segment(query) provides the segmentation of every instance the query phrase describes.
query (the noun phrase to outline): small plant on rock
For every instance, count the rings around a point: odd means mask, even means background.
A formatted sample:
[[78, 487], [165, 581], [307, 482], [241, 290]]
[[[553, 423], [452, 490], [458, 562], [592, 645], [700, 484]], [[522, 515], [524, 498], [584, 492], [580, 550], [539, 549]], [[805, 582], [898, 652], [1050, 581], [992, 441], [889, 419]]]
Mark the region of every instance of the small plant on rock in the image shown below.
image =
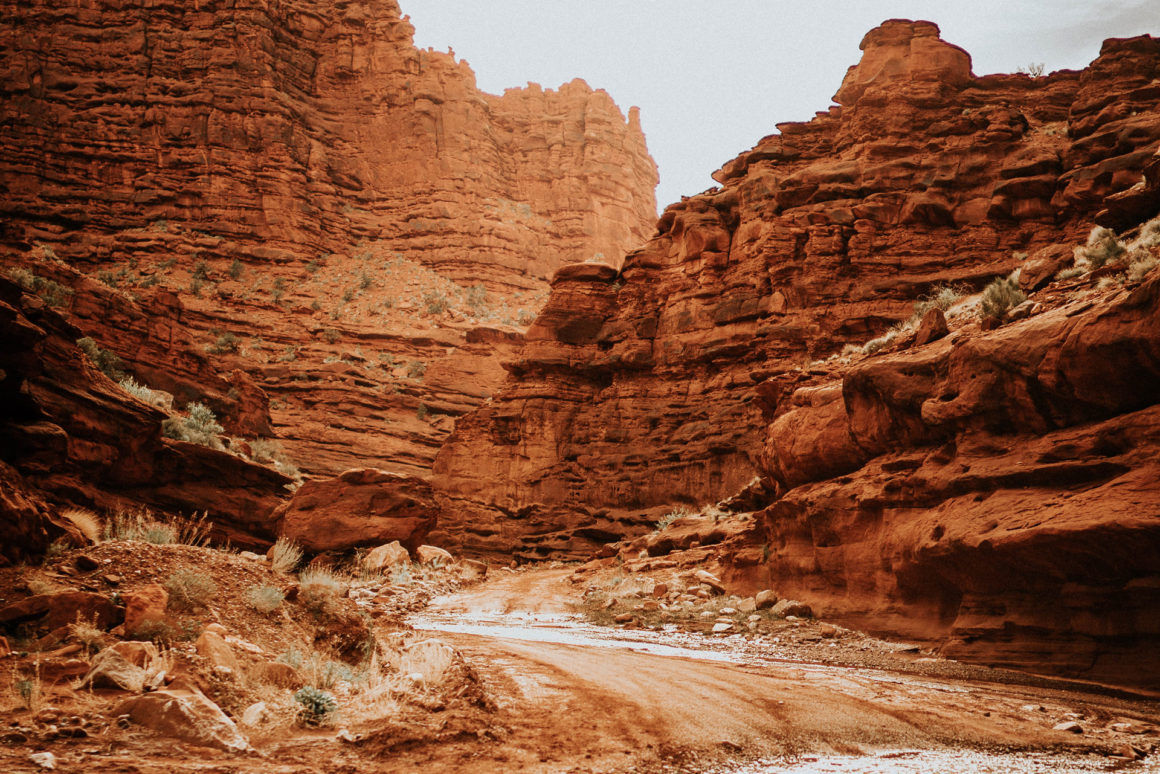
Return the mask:
[[344, 587], [341, 581], [328, 570], [320, 568], [313, 568], [306, 570], [299, 574], [299, 586], [298, 597], [306, 609], [316, 614], [322, 613], [333, 606], [344, 592]]
[[185, 611], [191, 611], [205, 606], [217, 594], [217, 587], [212, 579], [193, 570], [179, 570], [169, 577], [164, 586], [169, 595], [169, 605], [175, 609]]
[[206, 347], [207, 351], [211, 354], [220, 355], [238, 352], [240, 345], [240, 338], [232, 332], [226, 332], [217, 337], [214, 343]]
[[1107, 264], [1118, 260], [1126, 253], [1126, 248], [1117, 238], [1115, 232], [1108, 228], [1096, 226], [1091, 232], [1085, 246], [1076, 249], [1076, 259], [1077, 265], [1086, 263], [1091, 270], [1098, 269]]
[[76, 341], [77, 345], [88, 358], [95, 365], [112, 380], [119, 381], [125, 377], [120, 358], [113, 351], [101, 349], [91, 337], [84, 337]]
[[1012, 277], [1000, 277], [995, 280], [984, 289], [981, 300], [981, 311], [984, 318], [989, 317], [1001, 320], [1009, 310], [1024, 302], [1026, 297]]
[[268, 614], [278, 610], [284, 599], [284, 595], [280, 589], [270, 586], [255, 586], [248, 590], [246, 596], [247, 603], [258, 612]]
[[305, 686], [297, 691], [294, 695], [294, 700], [302, 706], [299, 717], [304, 724], [312, 726], [320, 725], [327, 721], [332, 714], [337, 710], [337, 702], [332, 694], [312, 686]]
[[189, 403], [186, 408], [189, 414], [188, 418], [172, 417], [164, 421], [162, 425], [163, 434], [167, 437], [188, 442], [195, 443], [217, 449], [222, 449], [222, 444], [218, 437], [225, 429], [217, 423], [215, 414], [202, 403]]
[[271, 551], [271, 568], [276, 572], [285, 573], [293, 571], [301, 561], [303, 554], [302, 549], [291, 540], [281, 536], [275, 543]]

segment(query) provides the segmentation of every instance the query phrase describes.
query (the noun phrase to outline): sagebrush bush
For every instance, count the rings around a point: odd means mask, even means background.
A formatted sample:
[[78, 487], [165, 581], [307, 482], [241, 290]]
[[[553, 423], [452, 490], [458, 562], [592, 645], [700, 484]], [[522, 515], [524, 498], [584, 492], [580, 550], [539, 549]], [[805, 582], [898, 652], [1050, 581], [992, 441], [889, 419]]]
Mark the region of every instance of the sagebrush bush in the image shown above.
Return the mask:
[[663, 516], [654, 523], [654, 532], [658, 532], [662, 531], [679, 519], [692, 515], [691, 511], [685, 507], [681, 507], [674, 510]]
[[240, 347], [241, 340], [237, 335], [232, 332], [225, 332], [217, 337], [213, 344], [207, 345], [206, 349], [210, 354], [221, 355], [231, 353], [236, 353]]
[[206, 606], [209, 601], [213, 599], [217, 592], [217, 586], [210, 577], [195, 570], [186, 569], [177, 571], [166, 580], [164, 586], [169, 595], [169, 606], [177, 610], [190, 611]]
[[256, 586], [250, 588], [246, 594], [247, 603], [254, 609], [262, 613], [268, 614], [278, 610], [284, 599], [284, 594], [280, 589], [270, 586]]
[[74, 292], [71, 288], [66, 287], [50, 279], [42, 277], [26, 269], [19, 267], [12, 267], [8, 272], [9, 277], [27, 291], [37, 293], [50, 307], [59, 307], [65, 305]]
[[164, 421], [162, 425], [163, 434], [167, 437], [188, 442], [195, 443], [219, 450], [223, 448], [219, 436], [225, 429], [217, 423], [215, 414], [206, 405], [199, 403], [189, 403], [186, 408], [189, 416], [184, 418], [180, 417], [172, 417]]
[[170, 405], [170, 401], [165, 394], [159, 391], [155, 391], [144, 385], [138, 383], [131, 377], [128, 376], [118, 381], [118, 385], [121, 389], [148, 404], [160, 408], [166, 408]]
[[271, 551], [271, 567], [275, 572], [286, 573], [293, 571], [301, 561], [303, 554], [302, 549], [291, 540], [281, 536], [275, 543]]
[[1139, 282], [1160, 263], [1160, 261], [1154, 256], [1150, 255], [1145, 258], [1131, 263], [1128, 270], [1127, 276], [1130, 281], [1135, 282]]
[[947, 285], [932, 288], [928, 293], [915, 302], [912, 318], [915, 322], [920, 321], [932, 308], [937, 308], [945, 312], [963, 296], [963, 290], [955, 286]]
[[328, 570], [320, 568], [311, 568], [299, 573], [299, 585], [298, 598], [307, 609], [315, 613], [323, 612], [337, 601], [345, 591], [344, 584]]
[[989, 284], [983, 291], [980, 307], [983, 317], [992, 317], [998, 319], [1002, 319], [1008, 311], [1026, 300], [1026, 296], [1020, 289], [1015, 280], [1010, 277], [1000, 277]]
[[1094, 270], [1117, 260], [1125, 254], [1126, 248], [1118, 239], [1114, 231], [1104, 227], [1096, 226], [1090, 233], [1086, 245], [1076, 249], [1077, 262], [1084, 262]]
[[81, 349], [93, 364], [107, 376], [114, 381], [119, 381], [125, 377], [120, 358], [113, 351], [101, 349], [91, 337], [84, 337], [76, 341], [77, 346]]

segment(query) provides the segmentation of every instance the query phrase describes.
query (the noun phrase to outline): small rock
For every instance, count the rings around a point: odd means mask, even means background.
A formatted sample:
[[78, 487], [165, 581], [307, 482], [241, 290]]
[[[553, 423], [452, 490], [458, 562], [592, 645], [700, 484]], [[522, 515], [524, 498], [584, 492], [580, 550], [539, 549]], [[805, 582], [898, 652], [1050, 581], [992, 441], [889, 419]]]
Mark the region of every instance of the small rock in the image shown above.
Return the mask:
[[239, 666], [237, 658], [231, 647], [221, 635], [214, 631], [209, 631], [208, 627], [198, 638], [195, 645], [198, 654], [208, 662], [215, 669], [228, 669], [231, 674], [237, 671]]
[[779, 601], [777, 596], [772, 590], [766, 589], [757, 593], [755, 598], [756, 610], [762, 610], [772, 608]]
[[1030, 704], [1026, 704], [1021, 706], [1021, 710], [1025, 712], [1043, 712], [1047, 710], [1042, 705]]
[[632, 621], [634, 617], [632, 613], [625, 612], [617, 615], [613, 619], [615, 623], [622, 624], [628, 623]]
[[435, 565], [445, 567], [450, 567], [454, 562], [454, 557], [447, 551], [438, 547], [426, 545], [422, 545], [417, 548], [416, 553], [419, 563], [426, 565]]
[[39, 752], [28, 755], [30, 761], [41, 768], [52, 770], [56, 768], [56, 758], [52, 752]]
[[726, 615], [734, 615], [739, 611], [735, 608], [731, 607], [724, 607], [719, 610], [719, 614]]
[[773, 614], [787, 619], [791, 616], [802, 618], [809, 618], [813, 617], [813, 612], [811, 607], [807, 604], [792, 600], [782, 600], [773, 606], [772, 610]]
[[456, 566], [460, 579], [467, 582], [482, 580], [487, 576], [488, 570], [488, 566], [486, 563], [471, 559], [460, 559]]
[[840, 631], [835, 627], [831, 625], [826, 624], [819, 627], [819, 633], [822, 638], [829, 639], [837, 637]]
[[101, 566], [99, 562], [86, 554], [80, 554], [73, 558], [73, 565], [79, 572], [90, 572], [96, 570]]
[[665, 597], [669, 592], [669, 588], [667, 584], [663, 583], [658, 583], [653, 586], [651, 594], [654, 598], [659, 599]]
[[259, 725], [267, 719], [269, 715], [269, 710], [266, 702], [257, 702], [249, 706], [243, 711], [241, 719], [242, 724], [247, 726], [254, 727]]
[[143, 623], [165, 621], [168, 602], [168, 592], [160, 584], [150, 584], [124, 594], [125, 609], [124, 628], [125, 632], [132, 634], [140, 629]]
[[741, 612], [748, 613], [753, 613], [757, 610], [755, 598], [751, 597], [741, 600], [738, 604], [738, 608]]
[[750, 614], [747, 619], [751, 623], [755, 623], [760, 622], [762, 616], [755, 614]]
[[718, 622], [713, 625], [712, 629], [712, 633], [722, 633], [730, 630], [733, 628], [733, 624], [730, 622]]
[[345, 743], [354, 744], [358, 742], [360, 738], [352, 734], [348, 729], [344, 728], [339, 730], [335, 738]]
[[610, 596], [601, 607], [605, 610], [611, 609], [616, 606], [617, 602], [616, 598]]
[[648, 612], [654, 612], [660, 609], [661, 606], [660, 603], [654, 600], [647, 600], [640, 605], [640, 610]]
[[722, 594], [726, 593], [726, 589], [720, 580], [712, 574], [704, 570], [696, 570], [694, 576], [698, 582], [708, 587], [714, 592], [718, 594]]
[[146, 670], [129, 661], [119, 650], [117, 645], [101, 650], [93, 659], [90, 668], [81, 681], [81, 687], [110, 688], [135, 692], [142, 690], [146, 676]]
[[304, 682], [295, 669], [288, 664], [280, 662], [261, 662], [253, 667], [248, 674], [262, 684], [291, 689], [296, 689], [302, 686]]
[[242, 551], [239, 553], [239, 557], [247, 560], [254, 561], [262, 562], [266, 561], [266, 557], [262, 556], [250, 551]]
[[398, 540], [377, 547], [368, 552], [362, 559], [362, 567], [366, 570], [372, 572], [382, 572], [389, 571], [400, 565], [407, 565], [410, 561], [410, 555]]
[[121, 576], [116, 575], [112, 574], [107, 574], [102, 576], [103, 580], [110, 585], [115, 586], [119, 585], [122, 580]]
[[936, 306], [927, 311], [920, 322], [916, 332], [915, 345], [921, 346], [946, 336], [950, 331], [943, 311]]
[[1023, 319], [1031, 316], [1035, 303], [1030, 300], [1026, 300], [1007, 312], [1007, 320], [1012, 321]]
[[1053, 730], [1078, 734], [1085, 733], [1083, 728], [1077, 721], [1063, 721], [1053, 726]]

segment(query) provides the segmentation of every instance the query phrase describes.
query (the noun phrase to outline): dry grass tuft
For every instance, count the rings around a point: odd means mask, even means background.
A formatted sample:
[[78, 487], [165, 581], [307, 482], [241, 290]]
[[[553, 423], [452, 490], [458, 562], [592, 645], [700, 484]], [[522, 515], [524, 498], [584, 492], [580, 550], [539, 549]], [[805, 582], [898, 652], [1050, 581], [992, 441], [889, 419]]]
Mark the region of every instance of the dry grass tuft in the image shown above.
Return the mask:
[[281, 536], [275, 543], [271, 551], [271, 568], [276, 572], [285, 573], [292, 572], [301, 561], [303, 554], [302, 549], [291, 540]]
[[103, 525], [99, 516], [93, 512], [83, 508], [74, 508], [61, 511], [60, 516], [71, 523], [90, 543], [96, 543], [100, 541], [103, 529]]

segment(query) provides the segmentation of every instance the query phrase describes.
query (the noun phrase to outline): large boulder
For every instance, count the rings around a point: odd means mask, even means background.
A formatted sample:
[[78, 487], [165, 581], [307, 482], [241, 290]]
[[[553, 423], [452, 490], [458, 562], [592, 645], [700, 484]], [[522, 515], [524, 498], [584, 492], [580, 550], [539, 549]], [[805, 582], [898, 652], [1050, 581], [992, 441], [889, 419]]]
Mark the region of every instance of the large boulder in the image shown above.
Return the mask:
[[114, 716], [129, 715], [134, 722], [163, 734], [195, 744], [235, 752], [244, 752], [250, 749], [248, 741], [240, 732], [235, 724], [220, 708], [201, 693], [181, 690], [164, 690], [147, 693], [123, 702], [114, 711]]
[[36, 595], [0, 608], [0, 625], [11, 626], [22, 624], [40, 631], [50, 631], [79, 621], [95, 625], [101, 629], [106, 630], [118, 623], [124, 613], [108, 598], [98, 593], [78, 591], [64, 591], [52, 593]]
[[377, 547], [368, 552], [362, 559], [362, 568], [370, 572], [388, 572], [400, 565], [406, 565], [410, 563], [410, 553], [397, 540]]
[[294, 541], [308, 551], [340, 551], [363, 545], [379, 545], [397, 540], [409, 551], [415, 551], [436, 524], [438, 513], [431, 486], [421, 479], [368, 468], [347, 471], [334, 478], [305, 483], [287, 503], [273, 513], [279, 525], [279, 534]]

